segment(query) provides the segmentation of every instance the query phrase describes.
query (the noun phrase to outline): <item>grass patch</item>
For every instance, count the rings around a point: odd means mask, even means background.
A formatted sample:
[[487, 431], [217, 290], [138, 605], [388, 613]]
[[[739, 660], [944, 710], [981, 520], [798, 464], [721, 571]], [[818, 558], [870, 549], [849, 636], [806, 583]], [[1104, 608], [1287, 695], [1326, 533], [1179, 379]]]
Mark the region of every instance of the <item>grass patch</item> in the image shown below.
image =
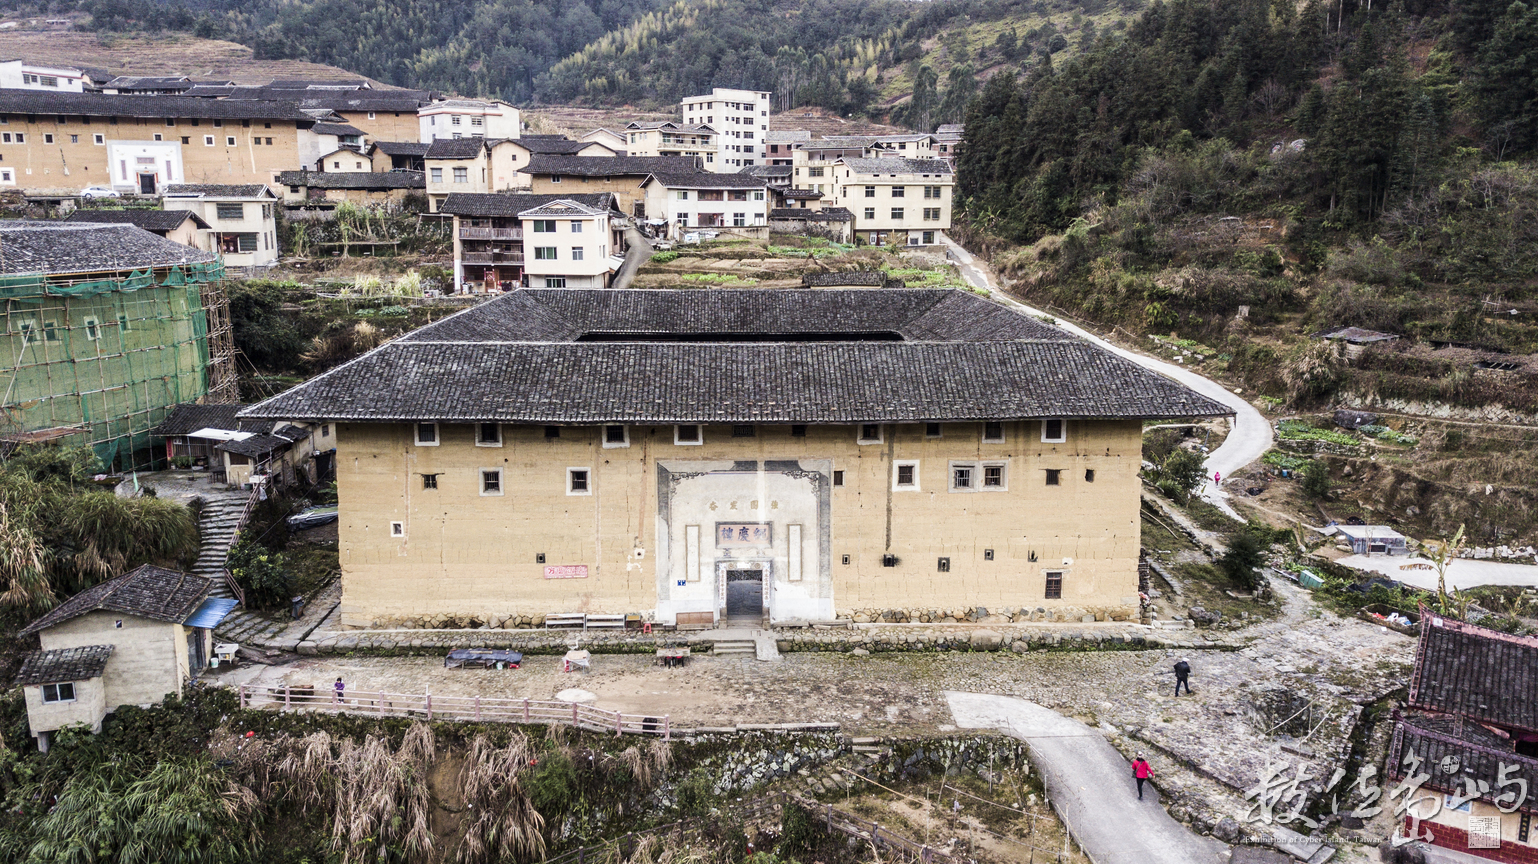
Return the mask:
[[1379, 441], [1405, 446], [1415, 446], [1419, 440], [1384, 426], [1374, 425], [1364, 425], [1357, 430]]
[[663, 264], [671, 262], [680, 257], [680, 252], [669, 250], [667, 251], [657, 252], [652, 254], [648, 260], [652, 263]]
[[757, 279], [739, 277], [735, 274], [687, 274], [680, 277], [682, 281], [698, 284], [723, 285], [727, 284], [736, 285], [752, 285], [757, 283]]
[[1263, 455], [1261, 461], [1265, 464], [1280, 469], [1295, 472], [1301, 471], [1314, 460], [1309, 457], [1293, 455], [1277, 450], [1270, 450]]
[[1360, 442], [1354, 437], [1334, 429], [1325, 429], [1314, 426], [1302, 420], [1285, 420], [1279, 424], [1278, 437], [1285, 440], [1312, 440], [1321, 441], [1348, 446], [1355, 446]]

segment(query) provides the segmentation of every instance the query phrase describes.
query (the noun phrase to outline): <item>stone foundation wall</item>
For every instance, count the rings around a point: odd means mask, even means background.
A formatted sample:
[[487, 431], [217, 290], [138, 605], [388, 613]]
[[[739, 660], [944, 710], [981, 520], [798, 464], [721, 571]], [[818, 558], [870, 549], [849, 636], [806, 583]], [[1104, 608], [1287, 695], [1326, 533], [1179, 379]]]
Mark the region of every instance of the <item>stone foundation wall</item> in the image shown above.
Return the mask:
[[1003, 608], [973, 607], [909, 609], [866, 609], [840, 610], [839, 620], [849, 620], [855, 623], [922, 623], [926, 624], [1011, 623], [1083, 623], [1117, 621], [1136, 621], [1140, 610], [1135, 606], [1055, 606], [1051, 608], [1043, 607], [1017, 607]]

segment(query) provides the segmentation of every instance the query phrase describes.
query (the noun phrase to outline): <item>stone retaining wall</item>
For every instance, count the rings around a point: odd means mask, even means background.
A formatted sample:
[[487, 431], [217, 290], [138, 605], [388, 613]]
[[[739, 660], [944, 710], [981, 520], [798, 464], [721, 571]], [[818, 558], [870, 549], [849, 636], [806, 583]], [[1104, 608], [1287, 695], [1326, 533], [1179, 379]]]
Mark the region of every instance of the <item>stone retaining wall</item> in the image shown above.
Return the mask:
[[1136, 620], [1138, 611], [1136, 607], [1112, 606], [1015, 608], [991, 609], [985, 607], [973, 607], [942, 609], [863, 609], [840, 611], [839, 617], [857, 624], [874, 623], [917, 623], [942, 625], [977, 623], [1085, 623]]

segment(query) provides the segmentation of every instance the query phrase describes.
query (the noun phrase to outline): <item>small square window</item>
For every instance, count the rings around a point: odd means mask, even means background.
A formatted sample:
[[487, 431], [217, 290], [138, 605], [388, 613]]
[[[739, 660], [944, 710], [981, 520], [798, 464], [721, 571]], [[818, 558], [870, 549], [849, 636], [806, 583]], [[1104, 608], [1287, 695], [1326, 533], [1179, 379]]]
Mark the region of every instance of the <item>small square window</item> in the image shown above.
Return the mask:
[[919, 461], [915, 460], [894, 462], [893, 491], [919, 491], [920, 487], [919, 480]]
[[675, 425], [675, 445], [699, 445], [703, 444], [701, 427], [696, 424]]
[[438, 474], [421, 474], [423, 489], [438, 489]]
[[732, 437], [736, 438], [747, 437], [755, 437], [755, 427], [752, 425], [740, 424], [732, 426]]
[[972, 491], [974, 487], [975, 473], [975, 467], [971, 465], [953, 465], [951, 470], [952, 478], [951, 486], [953, 491]]
[[74, 683], [69, 682], [42, 685], [42, 702], [47, 703], [70, 702], [76, 701]]
[[994, 550], [992, 549], [984, 549], [984, 561], [993, 561], [995, 557]]
[[628, 436], [628, 427], [623, 425], [605, 425], [603, 429], [603, 447], [607, 449], [628, 447], [630, 444]]
[[567, 468], [567, 495], [591, 495], [590, 468]]
[[84, 321], [85, 331], [87, 339], [91, 341], [95, 341], [100, 338], [100, 329], [98, 319], [91, 317], [87, 317]]
[[926, 423], [925, 430], [925, 436], [929, 438], [938, 438], [942, 437], [942, 424], [938, 423]]
[[950, 572], [950, 557], [939, 557], [937, 563], [937, 572], [946, 573]]
[[989, 422], [984, 424], [983, 439], [984, 443], [1004, 443], [1005, 439], [1003, 424], [999, 422]]
[[1063, 418], [1047, 418], [1042, 421], [1042, 443], [1063, 443], [1065, 439], [1065, 424]]
[[999, 464], [994, 464], [990, 465], [984, 465], [982, 469], [983, 475], [983, 488], [1002, 489], [1005, 485], [1005, 480], [1004, 475], [1005, 469], [1003, 465]]
[[392, 521], [390, 524], [390, 536], [396, 538], [405, 538], [404, 522]]
[[1095, 479], [1095, 469], [1086, 469], [1085, 472], [1084, 478], [1086, 482], [1093, 483]]
[[1048, 571], [1045, 575], [1045, 599], [1061, 599], [1062, 595], [1063, 572], [1059, 571]]
[[791, 433], [792, 437], [806, 437], [807, 433], [807, 426], [803, 424], [793, 424], [791, 427]]
[[882, 440], [882, 428], [881, 424], [862, 424], [859, 428], [858, 443], [863, 445], [872, 444], [879, 444]]
[[502, 447], [501, 425], [497, 423], [478, 423], [477, 428], [476, 446], [493, 447]]
[[54, 135], [50, 133], [44, 133], [44, 144], [50, 144], [54, 143]]
[[503, 494], [501, 469], [480, 469], [481, 496], [499, 496]]
[[846, 566], [851, 563], [851, 557], [846, 554], [841, 556], [841, 563]]
[[540, 564], [545, 564], [547, 559], [546, 558], [546, 553], [536, 553], [535, 559], [535, 563]]
[[438, 427], [436, 423], [416, 423], [415, 428], [416, 442], [417, 446], [439, 446]]
[[844, 486], [844, 478], [845, 472], [842, 470], [834, 470], [832, 474], [832, 485], [836, 487], [840, 487]]
[[79, 144], [79, 134], [70, 134], [70, 144]]
[[554, 439], [560, 437], [560, 427], [547, 425], [543, 427], [544, 429], [544, 437], [547, 439]]
[[227, 146], [233, 147], [236, 146], [236, 141], [235, 137], [231, 136], [227, 136], [226, 140]]
[[898, 563], [898, 559], [896, 555], [890, 554], [883, 554], [881, 562], [883, 567], [896, 567]]
[[1046, 485], [1053, 486], [1061, 485], [1061, 469], [1045, 469], [1046, 479]]
[[204, 145], [210, 147], [215, 146], [215, 140], [214, 136], [210, 135], [204, 135]]

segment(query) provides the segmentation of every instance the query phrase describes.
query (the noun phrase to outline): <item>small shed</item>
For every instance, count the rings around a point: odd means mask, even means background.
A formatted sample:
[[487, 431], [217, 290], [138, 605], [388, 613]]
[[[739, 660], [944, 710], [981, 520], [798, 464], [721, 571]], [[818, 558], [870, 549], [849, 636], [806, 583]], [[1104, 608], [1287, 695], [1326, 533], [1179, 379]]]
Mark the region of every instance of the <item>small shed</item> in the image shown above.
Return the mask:
[[212, 578], [145, 565], [79, 592], [24, 628], [20, 636], [38, 635], [41, 649], [24, 664], [25, 687], [37, 686], [36, 700], [28, 696], [29, 722], [40, 748], [47, 749], [46, 733], [70, 723], [87, 722], [98, 729], [103, 715], [124, 704], [145, 706], [157, 703], [170, 694], [180, 693], [185, 683], [202, 671], [212, 650], [212, 630], [237, 605], [234, 599], [210, 596], [215, 585]]
[[1343, 343], [1345, 347], [1345, 354], [1348, 359], [1356, 359], [1367, 347], [1379, 343], [1398, 339], [1398, 335], [1356, 327], [1343, 327], [1317, 334], [1317, 338]]
[[1400, 556], [1409, 554], [1407, 538], [1393, 529], [1386, 526], [1376, 525], [1352, 526], [1335, 526], [1339, 534], [1345, 539], [1354, 554]]
[[85, 724], [98, 733], [107, 710], [103, 674], [114, 649], [113, 645], [91, 645], [72, 648], [35, 651], [25, 655], [15, 683], [23, 689], [31, 729], [42, 751], [47, 752], [51, 733], [67, 725]]

